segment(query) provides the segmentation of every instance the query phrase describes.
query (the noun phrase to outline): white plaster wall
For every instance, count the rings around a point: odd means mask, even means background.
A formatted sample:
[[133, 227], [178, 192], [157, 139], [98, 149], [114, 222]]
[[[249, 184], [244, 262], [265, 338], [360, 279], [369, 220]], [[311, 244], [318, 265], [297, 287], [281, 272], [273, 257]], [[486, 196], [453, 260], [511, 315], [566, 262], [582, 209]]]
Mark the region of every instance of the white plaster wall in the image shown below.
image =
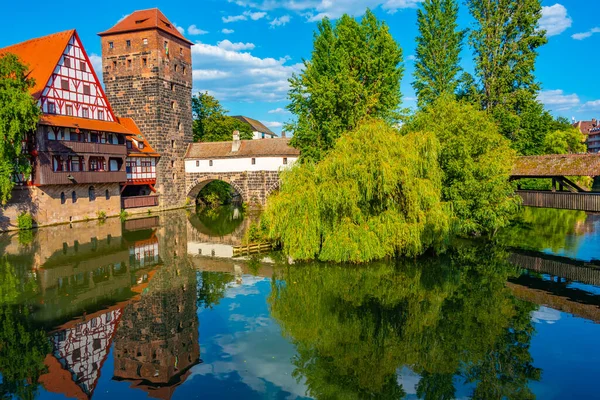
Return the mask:
[[256, 140], [263, 139], [267, 139], [274, 138], [274, 136], [269, 134], [264, 134], [264, 138], [262, 132], [254, 131], [253, 132], [253, 139]]
[[283, 163], [285, 157], [256, 157], [254, 166], [251, 158], [238, 158], [216, 159], [212, 160], [213, 165], [210, 167], [210, 160], [206, 159], [186, 159], [185, 164], [185, 169], [186, 173], [220, 173], [231, 172], [254, 171], [278, 171], [292, 165], [297, 159], [297, 157], [287, 157], [287, 165]]
[[187, 246], [189, 255], [198, 255], [211, 257], [224, 258], [233, 258], [233, 246], [229, 245], [221, 244], [210, 243], [188, 242]]

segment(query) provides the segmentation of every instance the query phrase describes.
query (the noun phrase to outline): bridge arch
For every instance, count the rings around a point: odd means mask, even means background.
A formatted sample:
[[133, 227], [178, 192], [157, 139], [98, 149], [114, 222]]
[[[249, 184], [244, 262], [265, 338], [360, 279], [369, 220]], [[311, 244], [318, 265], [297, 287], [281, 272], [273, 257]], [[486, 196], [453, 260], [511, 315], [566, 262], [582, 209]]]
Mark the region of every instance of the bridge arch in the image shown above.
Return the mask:
[[188, 186], [186, 191], [188, 199], [195, 202], [200, 192], [208, 183], [219, 180], [224, 182], [228, 184], [240, 195], [242, 202], [247, 202], [246, 194], [241, 185], [233, 178], [227, 176], [217, 175], [208, 175], [196, 177]]

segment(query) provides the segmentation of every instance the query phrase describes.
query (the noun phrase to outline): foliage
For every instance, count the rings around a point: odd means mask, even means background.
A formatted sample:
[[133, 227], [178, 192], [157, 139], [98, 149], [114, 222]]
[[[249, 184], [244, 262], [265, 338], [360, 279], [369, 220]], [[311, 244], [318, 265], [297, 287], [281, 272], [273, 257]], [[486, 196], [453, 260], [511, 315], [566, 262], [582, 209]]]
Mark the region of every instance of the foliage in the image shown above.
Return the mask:
[[218, 180], [207, 183], [201, 190], [198, 195], [198, 199], [203, 203], [212, 207], [213, 208], [223, 205], [230, 204], [232, 199], [232, 187], [228, 183]]
[[217, 305], [224, 296], [228, 284], [234, 280], [234, 275], [227, 273], [202, 271], [200, 273], [197, 291], [197, 302], [199, 307], [212, 308]]
[[417, 94], [418, 103], [421, 107], [431, 103], [442, 95], [450, 95], [455, 93], [459, 84], [458, 75], [461, 71], [460, 62], [460, 54], [462, 47], [462, 41], [465, 35], [465, 31], [459, 31], [457, 22], [458, 14], [458, 5], [456, 0], [425, 0], [421, 9], [417, 10], [417, 21], [420, 35], [416, 40], [417, 44], [415, 69], [413, 86]]
[[558, 154], [581, 153], [587, 152], [587, 147], [585, 143], [585, 136], [578, 128], [570, 127], [564, 130], [558, 130], [551, 132], [544, 138], [543, 145], [545, 154]]
[[507, 225], [519, 206], [518, 198], [514, 194], [514, 187], [509, 181], [515, 157], [514, 151], [510, 149], [509, 142], [499, 134], [496, 124], [486, 113], [467, 103], [454, 101], [451, 97], [447, 96], [439, 99], [429, 107], [418, 113], [412, 122], [404, 127], [404, 132], [416, 132], [422, 134], [429, 132], [434, 132], [442, 145], [439, 160], [443, 172], [442, 191], [442, 200], [451, 203], [457, 223], [457, 232], [461, 234], [487, 234], [496, 232], [500, 228]]
[[22, 154], [23, 143], [28, 133], [35, 130], [40, 114], [39, 108], [28, 90], [35, 85], [34, 80], [28, 77], [28, 67], [22, 64], [16, 56], [10, 53], [0, 57], [0, 204], [4, 205], [10, 199], [12, 190], [14, 186], [13, 175], [18, 174], [29, 176], [31, 169], [28, 157]]
[[122, 209], [119, 214], [119, 217], [122, 222], [126, 221], [129, 216], [129, 214], [126, 210]]
[[365, 123], [356, 129], [343, 135], [337, 142], [336, 146], [318, 165], [308, 162], [296, 165], [283, 173], [280, 191], [270, 198], [261, 222], [270, 239], [282, 242], [285, 253], [298, 260], [319, 259], [324, 261], [347, 262], [365, 262], [394, 255], [416, 256], [429, 248], [441, 249], [449, 232], [449, 213], [440, 201], [442, 174], [438, 165], [439, 143], [433, 135], [421, 132], [402, 136], [383, 121], [376, 120]]
[[98, 211], [96, 215], [97, 215], [97, 219], [101, 221], [105, 221], [107, 219], [107, 215], [105, 211], [101, 210], [99, 211]]
[[402, 58], [402, 50], [392, 37], [386, 24], [379, 21], [371, 11], [367, 11], [360, 22], [347, 15], [342, 16], [334, 25], [325, 17], [318, 25], [318, 31], [314, 37], [312, 59], [304, 62], [304, 68], [301, 74], [292, 76], [290, 83], [291, 88], [288, 95], [290, 102], [288, 109], [298, 118], [295, 122], [286, 125], [284, 129], [293, 132], [292, 145], [301, 150], [301, 159], [317, 161], [323, 158], [327, 152], [334, 147], [336, 139], [344, 133], [357, 127], [366, 118], [380, 118], [391, 124], [397, 122], [399, 117], [398, 110], [401, 100], [400, 83], [403, 73]]
[[272, 315], [296, 347], [294, 376], [307, 384], [307, 395], [316, 398], [401, 398], [404, 390], [398, 383], [397, 371], [406, 365], [423, 377], [417, 388], [421, 398], [453, 398], [454, 389], [452, 375], [473, 380], [476, 394], [506, 384], [505, 394], [516, 393], [531, 394], [527, 382], [540, 379], [540, 371], [533, 367], [529, 347], [533, 328], [529, 316], [533, 307], [515, 299], [505, 285], [506, 279], [517, 272], [507, 261], [507, 253], [500, 248], [478, 245], [451, 250], [447, 256], [414, 260], [401, 260], [396, 265], [388, 263], [374, 263], [366, 267], [306, 264], [280, 270], [282, 275], [272, 282], [272, 290], [269, 300]]
[[195, 214], [190, 215], [190, 223], [199, 231], [210, 236], [224, 236], [234, 233], [240, 226], [244, 218], [243, 213], [238, 208], [230, 206], [224, 206], [213, 209], [211, 208], [198, 208]]
[[20, 213], [17, 218], [17, 225], [19, 230], [29, 230], [33, 229], [34, 222], [33, 218], [31, 214], [25, 211], [21, 213]]
[[205, 142], [232, 141], [232, 136], [234, 130], [239, 130], [241, 140], [252, 139], [252, 129], [248, 124], [226, 115], [228, 111], [224, 109], [216, 98], [206, 93], [200, 93], [192, 98], [193, 128], [194, 142]]

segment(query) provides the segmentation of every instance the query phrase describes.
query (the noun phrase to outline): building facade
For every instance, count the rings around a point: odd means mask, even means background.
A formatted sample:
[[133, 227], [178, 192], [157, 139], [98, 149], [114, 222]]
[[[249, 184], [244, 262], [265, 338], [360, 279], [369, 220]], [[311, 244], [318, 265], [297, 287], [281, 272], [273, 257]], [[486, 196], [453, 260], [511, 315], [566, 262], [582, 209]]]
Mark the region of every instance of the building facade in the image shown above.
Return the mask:
[[151, 9], [134, 12], [110, 29], [100, 34], [102, 45], [103, 78], [108, 98], [118, 115], [132, 118], [161, 158], [156, 164], [156, 183], [154, 187], [160, 196], [160, 207], [169, 208], [185, 205], [184, 155], [188, 144], [193, 141], [191, 100], [192, 94], [192, 78], [191, 47], [193, 43], [186, 39], [166, 17], [157, 9]]
[[253, 136], [252, 140], [261, 139], [270, 139], [277, 138], [277, 135], [262, 123], [259, 121], [248, 117], [242, 116], [234, 116], [232, 117], [248, 125], [252, 130]]
[[573, 124], [573, 126], [579, 129], [586, 137], [586, 142], [588, 149], [588, 153], [600, 153], [600, 124], [598, 120], [594, 119], [590, 121], [580, 121]]

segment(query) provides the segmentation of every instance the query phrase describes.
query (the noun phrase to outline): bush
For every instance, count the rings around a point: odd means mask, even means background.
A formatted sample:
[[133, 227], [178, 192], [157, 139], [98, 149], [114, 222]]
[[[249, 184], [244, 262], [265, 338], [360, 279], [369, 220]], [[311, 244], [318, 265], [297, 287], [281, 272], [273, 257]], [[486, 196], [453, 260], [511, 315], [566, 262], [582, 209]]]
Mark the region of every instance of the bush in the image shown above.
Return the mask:
[[124, 210], [121, 210], [119, 214], [119, 216], [122, 222], [126, 221], [129, 216], [129, 213]]
[[17, 216], [17, 225], [19, 230], [28, 230], [33, 229], [34, 222], [31, 214], [27, 212], [23, 212]]
[[103, 221], [105, 221], [107, 219], [107, 215], [105, 211], [101, 210], [97, 212], [97, 216], [98, 220]]

